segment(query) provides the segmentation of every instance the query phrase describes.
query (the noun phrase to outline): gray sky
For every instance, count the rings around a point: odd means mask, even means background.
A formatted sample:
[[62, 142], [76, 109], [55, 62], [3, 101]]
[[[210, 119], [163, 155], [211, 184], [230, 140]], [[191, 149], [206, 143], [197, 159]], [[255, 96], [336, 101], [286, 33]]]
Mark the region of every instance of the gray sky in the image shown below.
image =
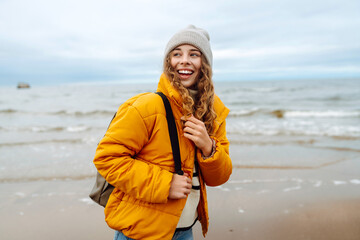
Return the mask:
[[162, 70], [163, 51], [167, 42], [174, 33], [190, 24], [206, 29], [210, 34], [214, 60], [214, 81], [229, 80], [346, 78], [360, 77], [360, 0], [305, 0], [301, 1], [281, 0], [262, 0], [216, 1], [210, 0], [190, 1], [154, 0], [150, 1], [140, 0], [125, 1], [115, 0], [50, 0], [0, 0], [0, 85], [12, 85], [22, 81], [38, 84], [52, 84], [88, 81], [104, 82], [119, 81], [150, 81], [157, 82]]

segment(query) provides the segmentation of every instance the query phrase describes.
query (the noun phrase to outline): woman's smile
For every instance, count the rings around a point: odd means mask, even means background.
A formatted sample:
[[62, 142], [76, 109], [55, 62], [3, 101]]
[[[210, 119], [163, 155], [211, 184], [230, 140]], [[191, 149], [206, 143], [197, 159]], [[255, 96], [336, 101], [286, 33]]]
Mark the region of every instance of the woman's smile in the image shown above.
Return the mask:
[[185, 69], [181, 69], [177, 71], [179, 75], [180, 79], [188, 79], [194, 72], [195, 71]]

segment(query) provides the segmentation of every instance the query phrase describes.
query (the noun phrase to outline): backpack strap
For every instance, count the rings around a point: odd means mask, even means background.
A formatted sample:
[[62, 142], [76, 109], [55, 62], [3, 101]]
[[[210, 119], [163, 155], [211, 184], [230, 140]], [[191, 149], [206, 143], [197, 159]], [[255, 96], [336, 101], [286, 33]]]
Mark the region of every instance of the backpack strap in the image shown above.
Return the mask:
[[178, 135], [175, 121], [171, 107], [170, 103], [166, 96], [161, 92], [155, 92], [162, 98], [165, 108], [166, 112], [166, 116], [168, 127], [169, 134], [172, 148], [173, 155], [175, 166], [175, 172], [179, 175], [183, 175], [184, 173], [181, 168], [181, 159], [179, 146]]

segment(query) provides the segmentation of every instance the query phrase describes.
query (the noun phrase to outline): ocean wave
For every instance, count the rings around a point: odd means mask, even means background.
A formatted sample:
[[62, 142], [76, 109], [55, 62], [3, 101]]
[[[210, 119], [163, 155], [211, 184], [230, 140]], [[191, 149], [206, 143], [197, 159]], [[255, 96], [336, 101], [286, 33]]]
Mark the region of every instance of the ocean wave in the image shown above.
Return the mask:
[[318, 146], [314, 144], [320, 141], [319, 140], [311, 139], [308, 140], [289, 140], [283, 141], [267, 140], [261, 141], [263, 140], [255, 140], [251, 141], [241, 140], [230, 140], [230, 144], [239, 145], [247, 145], [252, 146], [250, 145], [265, 146], [274, 146], [293, 145], [297, 145], [321, 149], [325, 149], [344, 152], [353, 152], [360, 153], [360, 149], [345, 147], [325, 146]]
[[12, 114], [18, 112], [17, 110], [13, 109], [1, 109], [0, 112], [0, 114]]
[[285, 117], [294, 118], [300, 117], [301, 118], [307, 117], [316, 118], [356, 118], [360, 117], [360, 111], [336, 111], [328, 110], [326, 111], [285, 111], [284, 114]]
[[44, 181], [56, 181], [61, 180], [59, 181], [78, 180], [82, 180], [86, 179], [93, 178], [95, 179], [96, 173], [90, 173], [88, 174], [69, 175], [63, 174], [65, 175], [61, 175], [45, 176], [47, 175], [41, 176], [20, 176], [4, 177], [0, 177], [0, 183], [4, 183], [21, 182], [25, 182]]
[[329, 97], [322, 99], [326, 101], [335, 102], [344, 100], [348, 100], [347, 99], [341, 96], [331, 96], [333, 97]]
[[18, 114], [37, 115], [45, 115], [64, 116], [86, 117], [91, 116], [107, 116], [112, 115], [115, 113], [115, 109], [114, 111], [103, 110], [83, 111], [77, 111], [61, 110], [53, 112], [46, 112], [28, 111], [13, 109], [2, 109], [1, 111], [0, 109], [0, 114]]
[[266, 115], [278, 118], [360, 118], [360, 111], [358, 110], [349, 111], [335, 110], [314, 111], [312, 110], [287, 110], [281, 109], [269, 110], [257, 108], [250, 108], [252, 109], [231, 110], [228, 117], [246, 117], [258, 115]]
[[304, 96], [297, 98], [299, 101], [316, 102], [336, 102], [345, 101], [354, 100], [349, 96], [344, 96], [337, 95], [333, 96]]
[[252, 116], [258, 113], [261, 113], [261, 110], [257, 108], [251, 108], [253, 109], [248, 109], [240, 110], [230, 111], [229, 116], [230, 117], [241, 117]]
[[[234, 110], [230, 109], [229, 117], [246, 117], [258, 115], [266, 115], [278, 118], [360, 118], [360, 110], [298, 110], [276, 109], [273, 110], [254, 107], [250, 108], [238, 109]], [[55, 116], [76, 117], [108, 116], [112, 116], [116, 111], [103, 110], [83, 111], [74, 111], [62, 110], [54, 112], [39, 112], [25, 111], [13, 109], [4, 109], [0, 110], [0, 114], [17, 114], [40, 115], [51, 115]], [[241, 104], [229, 104], [232, 105], [243, 105]], [[242, 104], [247, 106], [249, 104]]]
[[65, 127], [47, 127], [41, 126], [38, 126], [34, 127], [24, 128], [23, 131], [40, 132], [60, 132], [65, 130], [67, 128]]
[[4, 143], [0, 143], [0, 148], [3, 147], [13, 147], [31, 145], [36, 145], [58, 143], [66, 143], [75, 144], [87, 142], [89, 141], [86, 139], [52, 139], [50, 140], [31, 141], [21, 142], [14, 142]]
[[250, 92], [265, 93], [278, 92], [283, 90], [282, 88], [276, 87], [265, 87], [259, 88], [261, 87], [257, 87], [255, 88], [243, 88], [242, 91], [246, 92]]
[[246, 93], [250, 92], [261, 93], [269, 93], [283, 91], [289, 91], [289, 90], [284, 88], [278, 87], [240, 87], [236, 88], [228, 88], [220, 90], [220, 93], [223, 94], [241, 93], [242, 92]]
[[235, 135], [250, 136], [297, 136], [304, 137], [302, 136], [319, 137], [328, 137], [340, 140], [356, 140], [360, 139], [360, 127], [350, 126], [344, 127], [346, 126], [335, 126], [328, 128], [321, 128], [321, 126], [312, 126], [312, 128], [307, 128], [304, 126], [289, 126], [286, 128], [282, 127], [282, 125], [276, 126], [272, 124], [264, 125], [266, 124], [261, 125], [244, 123], [237, 123], [233, 124], [227, 124], [227, 133], [229, 136], [233, 134]]
[[72, 111], [63, 110], [55, 112], [51, 113], [47, 113], [53, 115], [58, 115], [73, 116], [82, 117], [98, 115], [112, 115], [115, 113], [115, 109], [114, 111], [101, 110], [97, 110], [85, 112], [79, 111]]
[[289, 140], [283, 141], [267, 140], [269, 139], [263, 140], [252, 140], [254, 141], [240, 140], [231, 139], [229, 140], [230, 144], [239, 145], [251, 145], [266, 146], [270, 145], [273, 146], [290, 145], [288, 144], [299, 145], [312, 145], [318, 141], [314, 139], [304, 140]]
[[339, 151], [348, 152], [355, 152], [360, 153], [360, 149], [351, 148], [345, 147], [340, 147], [324, 146], [318, 146], [315, 148], [327, 149]]
[[85, 126], [68, 126], [70, 127], [66, 127], [66, 131], [71, 132], [83, 132], [88, 130], [92, 128], [91, 127]]
[[93, 129], [93, 127], [81, 125], [77, 125], [79, 126], [36, 126], [22, 127], [14, 126], [4, 127], [0, 127], [1, 132], [2, 131], [11, 132], [33, 132], [37, 133], [38, 132], [42, 133], [47, 132], [84, 132]]

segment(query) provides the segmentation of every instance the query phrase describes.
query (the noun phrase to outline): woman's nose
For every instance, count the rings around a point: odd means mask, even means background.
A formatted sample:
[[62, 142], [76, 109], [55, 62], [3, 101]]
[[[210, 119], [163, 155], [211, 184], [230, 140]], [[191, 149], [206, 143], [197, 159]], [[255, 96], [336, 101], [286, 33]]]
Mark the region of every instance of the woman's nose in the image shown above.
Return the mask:
[[181, 59], [181, 63], [186, 64], [190, 62], [190, 57], [188, 55], [184, 54]]

